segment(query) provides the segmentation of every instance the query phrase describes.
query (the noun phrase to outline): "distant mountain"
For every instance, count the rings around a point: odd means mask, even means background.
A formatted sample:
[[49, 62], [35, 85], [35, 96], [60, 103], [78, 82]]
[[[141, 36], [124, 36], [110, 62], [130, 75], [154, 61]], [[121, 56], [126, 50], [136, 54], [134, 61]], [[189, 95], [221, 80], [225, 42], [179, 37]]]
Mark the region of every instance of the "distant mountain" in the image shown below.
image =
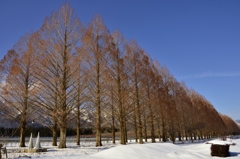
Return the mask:
[[240, 120], [236, 120], [236, 122], [239, 126], [240, 124]]
[[18, 127], [18, 124], [12, 119], [11, 119], [4, 114], [5, 113], [0, 112], [1, 116], [0, 114], [0, 128], [14, 128]]

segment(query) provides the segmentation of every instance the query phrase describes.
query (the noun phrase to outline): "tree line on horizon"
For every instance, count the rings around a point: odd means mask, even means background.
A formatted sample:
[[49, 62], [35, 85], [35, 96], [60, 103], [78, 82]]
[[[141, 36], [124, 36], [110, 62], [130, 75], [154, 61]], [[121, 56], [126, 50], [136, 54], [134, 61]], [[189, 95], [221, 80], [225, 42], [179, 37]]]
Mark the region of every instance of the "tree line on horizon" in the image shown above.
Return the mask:
[[120, 132], [120, 144], [127, 144], [128, 132], [133, 132], [136, 141], [142, 144], [149, 136], [152, 142], [156, 142], [156, 137], [165, 141], [168, 137], [174, 142], [177, 135], [179, 140], [188, 139], [202, 139], [222, 135], [228, 135], [234, 133], [240, 133], [240, 129], [230, 117], [220, 114], [208, 100], [194, 90], [189, 88], [182, 82], [178, 82], [165, 66], [160, 65], [158, 61], [154, 60], [133, 40], [127, 41], [121, 33], [117, 31], [110, 32], [99, 15], [93, 17], [93, 18], [86, 28], [76, 15], [67, 2], [61, 8], [46, 18], [41, 28], [35, 32], [25, 34], [4, 57], [0, 62], [1, 92], [1, 99], [0, 112], [16, 120], [20, 129], [20, 147], [25, 147], [26, 128], [28, 123], [34, 120], [49, 128], [52, 133], [52, 145], [57, 147], [57, 131], [60, 130], [60, 137], [59, 148], [66, 148], [66, 133], [71, 125], [76, 129], [76, 144], [80, 145], [80, 130], [83, 124], [93, 128], [96, 135], [96, 146], [102, 146], [101, 131], [104, 127], [110, 127], [114, 144], [116, 139], [116, 131]]

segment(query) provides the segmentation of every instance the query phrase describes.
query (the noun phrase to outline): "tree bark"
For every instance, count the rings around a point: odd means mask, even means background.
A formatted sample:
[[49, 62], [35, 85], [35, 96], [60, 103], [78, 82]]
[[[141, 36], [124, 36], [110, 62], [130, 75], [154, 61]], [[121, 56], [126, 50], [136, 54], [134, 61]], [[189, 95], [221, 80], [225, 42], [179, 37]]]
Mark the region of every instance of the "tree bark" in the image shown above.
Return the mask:
[[180, 131], [178, 131], [178, 135], [179, 141], [182, 141], [182, 136]]
[[55, 118], [53, 118], [54, 122], [52, 129], [52, 136], [53, 134], [52, 141], [52, 146], [57, 146], [57, 119]]
[[[96, 65], [97, 81], [97, 89], [96, 96], [97, 94], [96, 103], [96, 147], [101, 146], [102, 146], [101, 137], [101, 101], [100, 97], [101, 93], [100, 80], [100, 65], [97, 61]], [[97, 47], [98, 49], [98, 45], [97, 43]]]
[[139, 97], [139, 93], [138, 82], [136, 72], [136, 67], [135, 70], [135, 76], [134, 74], [135, 78], [135, 84], [134, 82], [135, 87], [136, 107], [137, 111], [136, 109], [138, 123], [137, 127], [139, 139], [139, 143], [142, 144], [143, 144], [143, 140], [142, 125], [141, 112], [140, 108]]
[[67, 43], [67, 33], [65, 29], [64, 40], [64, 51], [62, 55], [62, 61], [63, 59], [62, 67], [62, 71], [61, 88], [61, 93], [60, 102], [60, 110], [61, 120], [59, 126], [60, 124], [60, 142], [58, 148], [66, 148], [66, 131], [67, 111], [67, 80], [68, 70], [67, 66], [69, 58], [68, 60], [67, 56], [68, 52], [67, 51], [68, 48]]
[[76, 137], [76, 145], [80, 145], [80, 125], [81, 127], [80, 120], [80, 109], [78, 104], [77, 109], [77, 123], [76, 134], [77, 132]]
[[[126, 143], [125, 138], [124, 119], [125, 119], [124, 110], [123, 106], [121, 92], [122, 94], [121, 87], [121, 80], [119, 74], [118, 77], [118, 82], [117, 80], [118, 84], [117, 82], [118, 86], [118, 104], [119, 114], [120, 112], [119, 117], [120, 137], [120, 144], [121, 144], [125, 145]], [[119, 69], [118, 67], [118, 71], [120, 71]]]
[[76, 145], [80, 145], [80, 126], [81, 125], [77, 124], [77, 129], [76, 134], [77, 132], [76, 137]]
[[163, 121], [162, 122], [162, 136], [163, 140], [162, 138], [163, 142], [166, 142], [166, 131], [165, 133], [166, 129], [165, 131], [165, 125]]
[[124, 133], [125, 139], [125, 143], [129, 142], [128, 141], [127, 128], [127, 124], [126, 117], [124, 117]]
[[66, 128], [62, 127], [60, 127], [60, 142], [58, 148], [66, 148]]
[[153, 113], [150, 105], [149, 107], [150, 113], [150, 119], [151, 133], [151, 137], [152, 143], [155, 143], [156, 142], [155, 137], [155, 130], [154, 126]]
[[1, 143], [0, 145], [0, 159], [2, 159], [1, 150], [3, 145]]
[[111, 109], [111, 113], [112, 117], [111, 115], [112, 119], [112, 143], [115, 144], [115, 119], [114, 112], [114, 108], [113, 99], [114, 101], [113, 96], [113, 90], [111, 94], [112, 96], [112, 100]]
[[147, 141], [147, 121], [145, 113], [143, 114], [144, 118], [144, 137], [146, 143]]
[[158, 117], [157, 124], [158, 133], [159, 141], [161, 141], [161, 133], [160, 124], [160, 120]]
[[136, 144], [138, 141], [138, 135], [137, 122], [136, 113], [136, 109], [134, 105], [134, 112], [133, 116], [134, 120], [134, 128], [135, 140]]
[[20, 147], [26, 147], [25, 144], [26, 130], [26, 119], [22, 119], [20, 131]]
[[124, 124], [124, 120], [123, 122], [124, 118], [122, 117], [120, 117], [120, 144], [126, 145], [124, 144], [126, 144], [125, 139], [125, 133]]

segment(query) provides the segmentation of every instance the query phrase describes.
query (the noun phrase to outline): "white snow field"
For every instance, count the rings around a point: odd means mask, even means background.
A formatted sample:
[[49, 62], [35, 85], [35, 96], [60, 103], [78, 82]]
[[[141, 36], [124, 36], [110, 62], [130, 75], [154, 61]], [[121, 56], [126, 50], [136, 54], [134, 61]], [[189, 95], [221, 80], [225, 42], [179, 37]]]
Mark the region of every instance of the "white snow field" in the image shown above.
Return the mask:
[[[58, 149], [57, 147], [53, 147], [41, 146], [43, 147], [47, 147], [49, 151], [42, 153], [31, 153], [33, 154], [26, 153], [22, 154], [18, 153], [9, 153], [9, 158], [20, 158], [24, 159], [31, 158], [35, 159], [39, 158], [44, 159], [80, 159], [78, 158], [85, 159], [157, 159], [161, 158], [166, 159], [196, 159], [219, 158], [223, 157], [211, 157], [210, 152], [211, 143], [224, 144], [231, 144], [236, 143], [230, 146], [230, 158], [235, 159], [240, 158], [240, 139], [227, 140], [226, 142], [215, 139], [217, 140], [208, 141], [209, 144], [206, 143], [208, 142], [183, 144], [161, 143], [163, 142], [155, 143], [146, 143], [142, 144], [132, 143], [125, 145], [106, 143], [105, 146], [100, 147], [96, 148], [93, 143], [88, 145], [83, 145], [79, 147], [72, 145], [74, 143], [68, 144], [68, 148], [64, 149]], [[10, 149], [14, 147], [6, 147]]]

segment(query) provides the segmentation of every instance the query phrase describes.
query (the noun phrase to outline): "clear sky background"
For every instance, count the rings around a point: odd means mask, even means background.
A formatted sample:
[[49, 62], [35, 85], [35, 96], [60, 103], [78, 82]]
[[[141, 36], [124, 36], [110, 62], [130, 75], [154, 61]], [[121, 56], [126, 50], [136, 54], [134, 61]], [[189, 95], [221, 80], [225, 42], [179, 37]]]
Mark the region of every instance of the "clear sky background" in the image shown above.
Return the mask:
[[0, 0], [0, 60], [25, 33], [35, 31], [40, 28], [43, 23], [45, 17], [50, 15], [53, 11], [57, 11], [65, 2], [69, 2], [82, 22], [87, 25], [94, 15], [98, 14], [102, 16], [106, 26], [112, 31], [117, 28], [124, 36], [128, 40], [135, 39], [138, 43], [153, 59], [157, 59], [162, 65], [166, 65], [170, 71], [178, 81], [185, 81], [187, 86], [197, 91], [213, 104], [217, 111], [231, 117], [235, 120], [240, 118], [240, 0], [67, 0]]

